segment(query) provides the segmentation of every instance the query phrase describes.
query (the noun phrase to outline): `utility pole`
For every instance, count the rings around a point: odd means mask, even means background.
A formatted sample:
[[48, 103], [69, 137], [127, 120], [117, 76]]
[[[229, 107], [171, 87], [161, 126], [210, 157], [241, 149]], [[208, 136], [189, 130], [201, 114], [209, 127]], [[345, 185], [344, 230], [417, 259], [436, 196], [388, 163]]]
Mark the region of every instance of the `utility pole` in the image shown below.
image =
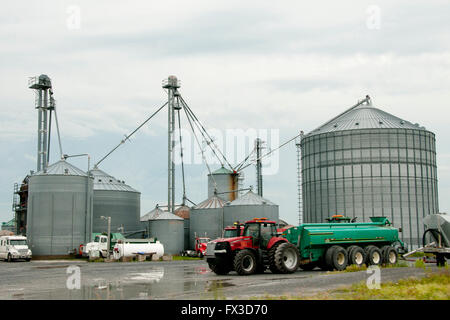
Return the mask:
[[299, 220], [299, 224], [300, 226], [303, 222], [303, 204], [302, 183], [302, 174], [301, 143], [304, 135], [302, 130], [298, 139], [296, 139], [297, 155], [297, 163], [298, 185], [298, 204]]
[[100, 218], [107, 220], [108, 224], [107, 231], [107, 257], [109, 260], [110, 253], [111, 239], [111, 217], [100, 216], [102, 217]]
[[263, 190], [262, 171], [261, 151], [262, 149], [262, 141], [259, 137], [255, 141], [256, 154], [257, 164], [256, 162], [257, 186], [257, 191], [258, 195], [262, 197], [263, 195]]

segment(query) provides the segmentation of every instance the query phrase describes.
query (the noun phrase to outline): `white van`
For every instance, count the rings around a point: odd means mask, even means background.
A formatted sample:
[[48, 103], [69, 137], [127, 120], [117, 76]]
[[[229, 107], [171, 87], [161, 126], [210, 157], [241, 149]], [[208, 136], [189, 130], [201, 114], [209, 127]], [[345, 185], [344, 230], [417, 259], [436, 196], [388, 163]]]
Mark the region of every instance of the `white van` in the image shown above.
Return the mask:
[[19, 259], [25, 259], [26, 261], [30, 261], [32, 257], [32, 253], [28, 246], [27, 242], [27, 238], [23, 236], [2, 236], [0, 239], [0, 259], [6, 260], [9, 262]]

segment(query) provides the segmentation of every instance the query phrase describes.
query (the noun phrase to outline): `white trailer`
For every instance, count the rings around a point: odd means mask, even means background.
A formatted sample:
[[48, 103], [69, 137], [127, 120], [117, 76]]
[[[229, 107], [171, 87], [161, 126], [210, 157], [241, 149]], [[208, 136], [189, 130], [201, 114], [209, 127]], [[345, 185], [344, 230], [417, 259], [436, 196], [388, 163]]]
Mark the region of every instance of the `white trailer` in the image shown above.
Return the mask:
[[30, 261], [32, 257], [32, 252], [29, 248], [27, 242], [27, 238], [23, 236], [2, 236], [0, 239], [0, 259], [6, 260], [10, 262], [14, 260], [23, 259], [27, 261]]

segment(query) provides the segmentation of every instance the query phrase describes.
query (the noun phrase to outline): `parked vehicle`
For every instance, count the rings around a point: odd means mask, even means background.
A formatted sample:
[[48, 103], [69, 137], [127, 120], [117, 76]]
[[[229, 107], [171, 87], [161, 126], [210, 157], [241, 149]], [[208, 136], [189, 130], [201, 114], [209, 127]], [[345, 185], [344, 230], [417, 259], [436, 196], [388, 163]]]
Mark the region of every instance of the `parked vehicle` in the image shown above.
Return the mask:
[[210, 242], [207, 244], [206, 259], [211, 270], [217, 274], [222, 275], [227, 274], [234, 269], [239, 275], [247, 275], [264, 272], [268, 266], [273, 273], [291, 273], [297, 270], [299, 262], [299, 254], [298, 249], [285, 238], [277, 236], [276, 221], [270, 221], [265, 218], [256, 218], [245, 223], [243, 234], [237, 237], [229, 238], [220, 238]]
[[399, 229], [393, 227], [389, 220], [385, 217], [370, 217], [371, 222], [365, 223], [357, 223], [355, 218], [351, 219], [342, 215], [336, 215], [327, 220], [329, 223], [315, 223], [303, 224], [299, 226], [288, 229], [282, 234], [289, 242], [294, 244], [299, 249], [300, 257], [300, 268], [304, 270], [311, 270], [318, 267], [324, 270], [343, 270], [349, 265], [356, 265], [360, 266], [364, 264], [369, 265], [392, 264], [397, 263], [399, 250], [404, 253], [405, 248], [403, 242], [398, 238]]
[[284, 231], [280, 237], [277, 232], [276, 223], [265, 218], [253, 219], [245, 223], [243, 235], [238, 237], [217, 239], [208, 243], [206, 257], [210, 269], [217, 274], [226, 274], [233, 270], [242, 275], [248, 275], [259, 272], [264, 272], [267, 267], [274, 273], [294, 273], [297, 269], [310, 270], [319, 267], [324, 270], [344, 270], [349, 264], [362, 265], [396, 264], [398, 257], [398, 250], [404, 251], [404, 245], [398, 238], [398, 229], [394, 228], [386, 217], [371, 217], [371, 223], [357, 223], [349, 218], [341, 215], [336, 215], [328, 219], [328, 223], [303, 224], [297, 227], [292, 227]]
[[0, 239], [0, 259], [6, 260], [10, 262], [14, 260], [23, 259], [27, 261], [30, 261], [32, 257], [32, 252], [29, 248], [27, 242], [27, 238], [23, 236], [2, 236]]
[[242, 235], [244, 230], [244, 224], [238, 223], [240, 222], [235, 222], [233, 226], [228, 226], [224, 228], [224, 230], [222, 238], [227, 238], [238, 237]]

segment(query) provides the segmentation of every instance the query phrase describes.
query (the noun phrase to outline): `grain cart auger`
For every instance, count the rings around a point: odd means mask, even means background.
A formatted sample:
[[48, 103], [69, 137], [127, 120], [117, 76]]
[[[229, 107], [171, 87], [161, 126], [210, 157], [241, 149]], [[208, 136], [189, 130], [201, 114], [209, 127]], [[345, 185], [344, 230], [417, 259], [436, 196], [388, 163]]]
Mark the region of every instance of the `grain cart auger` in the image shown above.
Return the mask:
[[245, 223], [242, 236], [230, 238], [220, 238], [210, 242], [207, 244], [206, 259], [211, 270], [217, 274], [222, 275], [228, 274], [232, 270], [236, 271], [239, 275], [250, 275], [256, 273], [263, 273], [267, 267], [274, 273], [294, 273], [298, 268], [300, 258], [298, 249], [285, 238], [277, 236], [276, 221], [269, 221], [265, 218], [256, 218]]

